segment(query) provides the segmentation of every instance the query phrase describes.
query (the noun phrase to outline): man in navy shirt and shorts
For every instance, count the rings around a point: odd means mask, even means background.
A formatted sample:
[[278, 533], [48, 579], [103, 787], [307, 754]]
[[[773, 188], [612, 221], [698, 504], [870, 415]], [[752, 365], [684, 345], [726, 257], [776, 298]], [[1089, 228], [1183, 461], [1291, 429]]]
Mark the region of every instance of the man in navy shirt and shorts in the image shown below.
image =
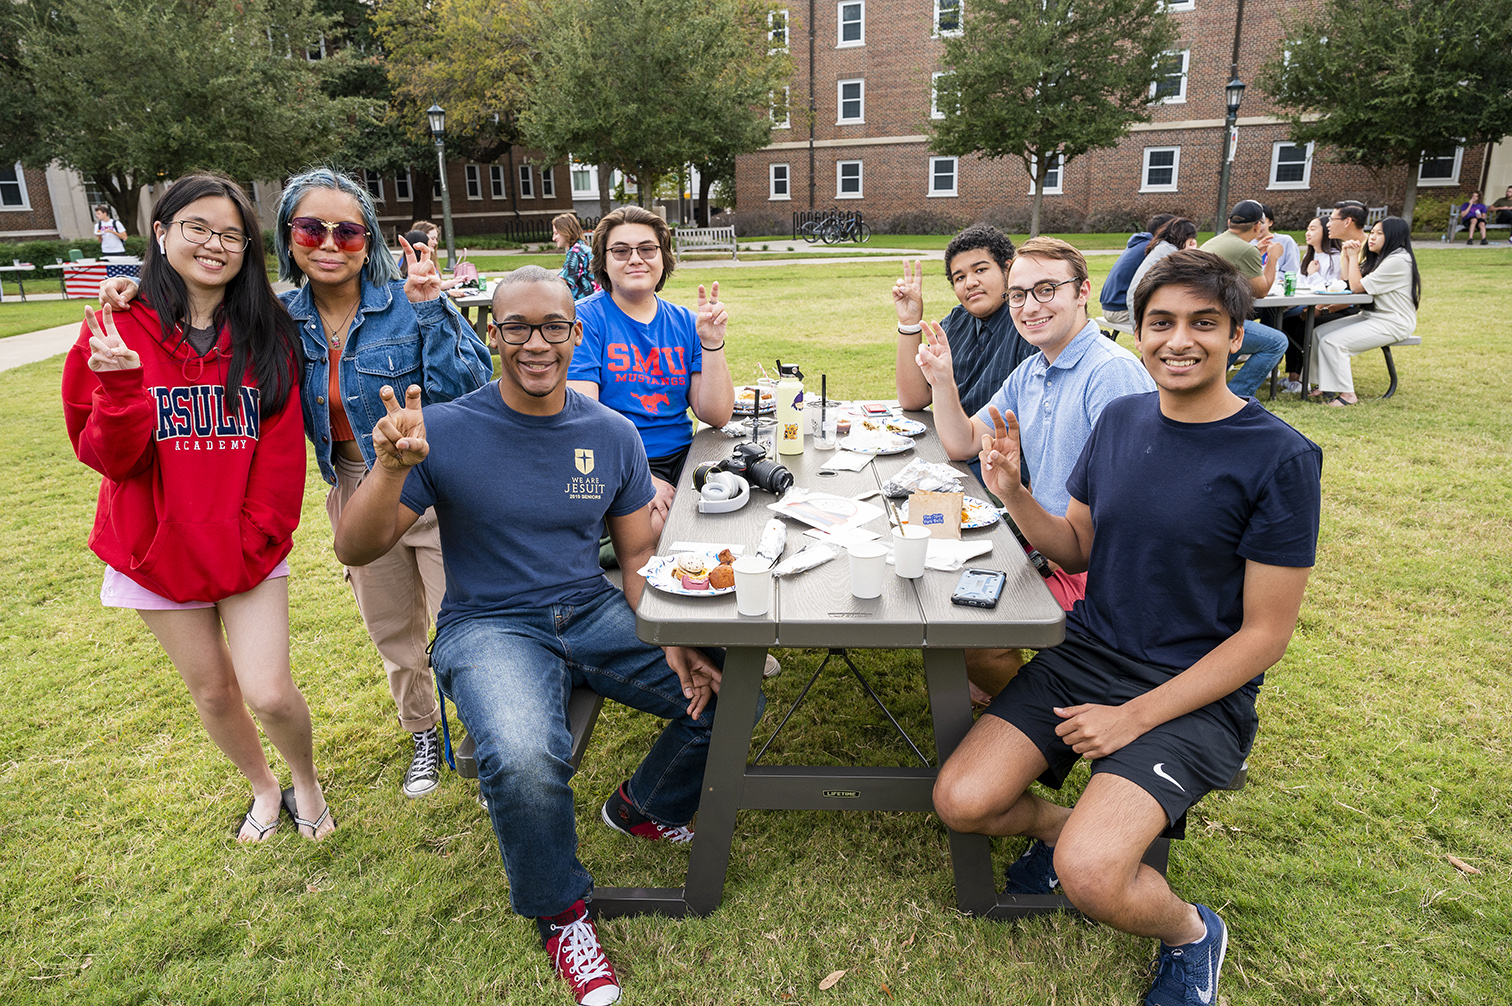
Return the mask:
[[[1070, 571], [1088, 570], [1087, 594], [1068, 612], [1066, 642], [1040, 653], [1003, 689], [940, 771], [933, 798], [943, 822], [961, 832], [1031, 836], [1030, 849], [1009, 868], [1010, 887], [1048, 893], [1058, 882], [1083, 914], [1126, 932], [1161, 939], [1158, 974], [1145, 1002], [1151, 1006], [1217, 1002], [1216, 986], [1227, 942], [1227, 927], [1213, 910], [1178, 898], [1160, 873], [1140, 862], [1147, 847], [1207, 792], [1228, 782], [1246, 760], [1257, 730], [1255, 699], [1265, 671], [1284, 656], [1315, 558], [1320, 506], [1321, 450], [1253, 400], [1237, 397], [1224, 384], [1228, 356], [1240, 346], [1253, 295], [1235, 267], [1215, 255], [1194, 250], [1175, 253], [1151, 269], [1132, 297], [1137, 348], [1159, 390], [1116, 400], [1104, 409], [1067, 484], [1071, 499], [1064, 518], [1047, 513], [1020, 483], [1018, 421], [993, 409], [994, 433], [982, 436], [983, 477], [1040, 552]], [[1034, 780], [1058, 789], [1079, 757], [1091, 761], [1091, 779], [1072, 810], [1027, 791]]]
[[[513, 910], [535, 919], [558, 974], [572, 986], [576, 1002], [596, 1006], [618, 1001], [620, 987], [585, 910], [593, 880], [577, 856], [566, 704], [572, 688], [586, 684], [601, 695], [669, 721], [637, 770], [602, 806], [601, 817], [612, 829], [648, 840], [688, 842], [699, 799], [720, 671], [708, 654], [690, 648], [649, 646], [636, 639], [633, 610], [645, 586], [639, 570], [655, 550], [649, 507], [655, 494], [641, 438], [630, 420], [565, 386], [571, 355], [583, 336], [569, 291], [555, 274], [529, 266], [508, 273], [496, 289], [488, 333], [501, 362], [501, 378], [449, 403], [420, 408], [419, 388], [410, 387], [402, 410], [388, 387], [382, 390], [389, 412], [373, 430], [378, 461], [343, 512], [336, 534], [336, 554], [348, 566], [381, 557], [430, 506], [436, 508], [447, 586], [431, 655], [436, 677], [477, 744], [479, 777], [508, 877]], [[606, 579], [598, 563], [599, 530], [606, 525], [624, 565], [624, 593]]]

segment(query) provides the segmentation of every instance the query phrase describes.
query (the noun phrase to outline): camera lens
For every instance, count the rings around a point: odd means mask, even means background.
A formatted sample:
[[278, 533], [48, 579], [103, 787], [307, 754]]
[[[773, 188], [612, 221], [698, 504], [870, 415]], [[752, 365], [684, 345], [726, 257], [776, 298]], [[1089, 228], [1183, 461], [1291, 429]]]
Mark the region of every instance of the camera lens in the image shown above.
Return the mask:
[[794, 479], [790, 470], [779, 463], [771, 460], [763, 459], [749, 464], [746, 474], [750, 481], [760, 488], [775, 495], [780, 495], [793, 485]]

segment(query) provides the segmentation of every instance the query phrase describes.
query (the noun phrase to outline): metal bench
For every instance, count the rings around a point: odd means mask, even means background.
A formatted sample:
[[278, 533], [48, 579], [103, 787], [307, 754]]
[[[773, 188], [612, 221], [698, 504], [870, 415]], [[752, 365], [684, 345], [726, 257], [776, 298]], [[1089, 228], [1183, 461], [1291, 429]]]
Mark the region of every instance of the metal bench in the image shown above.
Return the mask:
[[1383, 400], [1388, 399], [1394, 394], [1398, 386], [1398, 377], [1391, 352], [1394, 347], [1403, 347], [1421, 344], [1421, 337], [1414, 334], [1390, 345], [1381, 347], [1383, 352], [1390, 381], [1388, 390], [1381, 396]]
[[1133, 335], [1134, 329], [1131, 322], [1112, 322], [1101, 315], [1091, 320], [1108, 338], [1115, 340], [1119, 334]]
[[[1451, 204], [1448, 211], [1448, 223], [1443, 241], [1453, 241], [1457, 233], [1469, 229], [1462, 222], [1457, 211], [1457, 207]], [[1488, 221], [1486, 225], [1487, 233], [1491, 230], [1507, 230], [1512, 231], [1512, 224], [1506, 223], [1497, 223]]]
[[692, 228], [679, 228], [674, 231], [674, 253], [679, 262], [685, 252], [699, 253], [729, 251], [732, 259], [738, 261], [736, 233], [733, 225], [724, 227]]

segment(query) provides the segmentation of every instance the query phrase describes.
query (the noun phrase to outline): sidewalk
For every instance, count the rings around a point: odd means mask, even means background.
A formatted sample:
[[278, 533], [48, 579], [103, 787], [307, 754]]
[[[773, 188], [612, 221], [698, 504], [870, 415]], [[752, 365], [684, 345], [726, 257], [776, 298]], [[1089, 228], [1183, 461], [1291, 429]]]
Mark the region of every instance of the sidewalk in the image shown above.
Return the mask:
[[0, 371], [6, 370], [47, 359], [67, 352], [79, 336], [80, 323], [76, 322], [35, 332], [15, 335], [0, 340]]

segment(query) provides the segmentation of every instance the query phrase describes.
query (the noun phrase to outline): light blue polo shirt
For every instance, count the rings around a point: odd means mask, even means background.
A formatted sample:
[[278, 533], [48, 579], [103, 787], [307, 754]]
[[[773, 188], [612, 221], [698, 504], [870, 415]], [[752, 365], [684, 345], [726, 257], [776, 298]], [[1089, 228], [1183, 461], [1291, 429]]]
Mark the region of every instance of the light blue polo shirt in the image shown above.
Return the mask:
[[1023, 362], [975, 417], [991, 428], [993, 423], [987, 408], [994, 406], [1002, 413], [1013, 411], [1020, 425], [1022, 455], [1031, 474], [1033, 497], [1051, 514], [1064, 517], [1071, 498], [1065, 485], [1099, 416], [1110, 402], [1122, 396], [1156, 391], [1156, 385], [1138, 358], [1103, 335], [1090, 320], [1051, 364], [1041, 351]]

